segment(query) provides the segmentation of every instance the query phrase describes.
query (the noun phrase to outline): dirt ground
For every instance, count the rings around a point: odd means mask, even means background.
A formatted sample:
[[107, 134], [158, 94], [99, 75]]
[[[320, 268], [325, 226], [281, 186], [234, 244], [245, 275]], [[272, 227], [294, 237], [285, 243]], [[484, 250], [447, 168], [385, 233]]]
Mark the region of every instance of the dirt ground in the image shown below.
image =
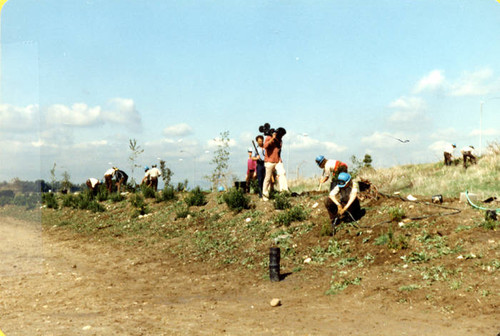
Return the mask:
[[[98, 238], [80, 236], [65, 229], [44, 226], [43, 233], [38, 225], [3, 216], [0, 220], [2, 266], [0, 270], [0, 328], [6, 336], [21, 335], [362, 335], [496, 335], [500, 332], [500, 313], [494, 310], [498, 303], [482, 310], [466, 311], [466, 307], [456, 312], [441, 311], [420, 301], [414, 303], [398, 304], [386, 297], [381, 279], [378, 291], [369, 290], [377, 284], [350, 287], [340, 294], [334, 296], [324, 295], [331, 278], [331, 272], [321, 267], [311, 268], [308, 272], [292, 273], [281, 281], [272, 283], [251, 271], [227, 269], [213, 269], [202, 263], [182, 263], [161, 253], [156, 248], [141, 248], [101, 242]], [[272, 298], [279, 298], [282, 304], [277, 307], [270, 307]], [[371, 277], [373, 283], [378, 277]]]

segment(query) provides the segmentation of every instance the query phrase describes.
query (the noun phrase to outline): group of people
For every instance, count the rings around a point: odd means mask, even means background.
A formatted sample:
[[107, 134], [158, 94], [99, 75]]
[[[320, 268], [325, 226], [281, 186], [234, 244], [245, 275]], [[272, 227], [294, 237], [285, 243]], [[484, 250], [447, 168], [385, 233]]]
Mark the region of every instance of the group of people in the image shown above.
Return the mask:
[[268, 201], [270, 196], [270, 191], [272, 187], [279, 191], [289, 191], [287, 179], [283, 163], [281, 158], [282, 140], [282, 134], [280, 137], [279, 132], [274, 132], [264, 138], [263, 134], [256, 137], [257, 146], [254, 142], [254, 148], [249, 148], [248, 153], [249, 157], [247, 167], [247, 173], [246, 180], [247, 190], [249, 190], [250, 181], [256, 178], [258, 182], [258, 189], [259, 197], [264, 201]]
[[[103, 181], [92, 177], [86, 180], [86, 184], [90, 191], [96, 194], [98, 190], [100, 185], [104, 183], [109, 193], [113, 192], [113, 187], [115, 186], [119, 194], [121, 191], [121, 187], [127, 184], [128, 179], [128, 175], [124, 171], [119, 169], [116, 167], [112, 167], [105, 172]], [[158, 179], [161, 174], [160, 170], [156, 167], [158, 166], [153, 164], [151, 170], [147, 165], [145, 168], [145, 175], [140, 184], [153, 188], [157, 192], [158, 184]]]
[[[470, 145], [462, 148], [460, 151], [463, 158], [463, 166], [466, 170], [468, 161], [471, 164], [475, 164], [477, 163], [474, 146]], [[444, 150], [444, 166], [451, 166], [454, 161], [456, 166], [458, 163], [458, 159], [455, 159], [454, 152], [456, 148], [456, 144], [454, 143], [446, 146]]]
[[[351, 176], [348, 172], [348, 167], [346, 163], [336, 160], [326, 158], [320, 154], [315, 160], [317, 164], [323, 171], [322, 175], [319, 182], [318, 191], [322, 188], [320, 187], [331, 178], [330, 189], [329, 195], [325, 200], [325, 204], [332, 226], [333, 227], [341, 221], [345, 221], [349, 222], [361, 218], [363, 214], [358, 196], [358, 192], [359, 188], [357, 180], [353, 180]], [[257, 146], [254, 142], [254, 148], [248, 148], [248, 156], [246, 181], [247, 191], [251, 180], [257, 178], [259, 189], [258, 187], [259, 196], [264, 201], [268, 201], [271, 187], [276, 183], [279, 191], [289, 191], [284, 166], [281, 158], [282, 142], [282, 138], [274, 131], [271, 135], [267, 135], [265, 139], [261, 134], [256, 137]]]

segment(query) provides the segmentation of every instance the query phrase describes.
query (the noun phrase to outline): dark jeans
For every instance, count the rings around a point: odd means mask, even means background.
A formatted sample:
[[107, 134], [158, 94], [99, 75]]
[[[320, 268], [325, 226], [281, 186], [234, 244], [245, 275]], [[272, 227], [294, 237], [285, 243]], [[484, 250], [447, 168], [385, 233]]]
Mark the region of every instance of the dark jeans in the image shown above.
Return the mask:
[[264, 162], [258, 161], [257, 162], [257, 175], [259, 190], [259, 197], [262, 197], [263, 185], [265, 177], [266, 170], [265, 169]]
[[[363, 216], [364, 212], [361, 208], [359, 199], [357, 197], [348, 209], [339, 219], [345, 222], [351, 222], [359, 219]], [[325, 202], [325, 206], [328, 212], [330, 220], [331, 220], [332, 224], [338, 216], [338, 208], [336, 204], [329, 198], [331, 197], [326, 197]]]
[[445, 152], [444, 155], [444, 164], [447, 166], [451, 166], [452, 162], [451, 157], [453, 156], [449, 153]]
[[463, 164], [464, 168], [467, 168], [467, 159], [469, 159], [469, 162], [472, 164], [476, 164], [476, 159], [474, 155], [473, 156], [470, 152], [467, 152], [463, 153]]

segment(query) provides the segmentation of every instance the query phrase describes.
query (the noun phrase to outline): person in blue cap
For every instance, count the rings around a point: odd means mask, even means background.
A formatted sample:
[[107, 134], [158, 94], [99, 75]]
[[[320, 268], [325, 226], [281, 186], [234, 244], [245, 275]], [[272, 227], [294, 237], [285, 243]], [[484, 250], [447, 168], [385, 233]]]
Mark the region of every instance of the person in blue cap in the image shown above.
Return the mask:
[[331, 175], [332, 177], [330, 188], [330, 192], [334, 188], [337, 183], [337, 176], [342, 172], [348, 172], [348, 168], [347, 164], [337, 160], [327, 159], [322, 155], [318, 155], [315, 160], [318, 166], [323, 169], [323, 173], [318, 186], [318, 191], [320, 191], [322, 184], [328, 180]]
[[325, 206], [327, 210], [333, 227], [341, 221], [349, 222], [357, 220], [362, 217], [364, 212], [362, 211], [359, 199], [357, 196], [359, 188], [357, 181], [353, 181], [350, 174], [342, 171], [338, 176], [338, 183], [331, 191], [329, 195], [325, 200]]
[[144, 169], [145, 174], [141, 182], [141, 185], [149, 186], [150, 184], [150, 176], [148, 172], [149, 172], [150, 168], [147, 166], [146, 165]]
[[454, 151], [456, 147], [456, 144], [455, 143], [446, 145], [444, 151], [444, 165], [447, 166], [451, 166], [454, 158]]

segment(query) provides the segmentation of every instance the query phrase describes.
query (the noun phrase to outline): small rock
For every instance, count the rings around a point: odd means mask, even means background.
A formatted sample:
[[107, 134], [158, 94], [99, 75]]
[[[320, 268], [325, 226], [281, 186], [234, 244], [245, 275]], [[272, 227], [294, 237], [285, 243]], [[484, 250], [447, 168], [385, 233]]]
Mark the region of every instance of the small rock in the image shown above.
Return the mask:
[[304, 262], [306, 264], [308, 264], [313, 260], [309, 257], [305, 259]]
[[84, 330], [90, 330], [91, 328], [91, 326], [89, 325], [85, 326], [81, 329]]
[[459, 259], [463, 259], [465, 258], [461, 255], [460, 255], [456, 258]]
[[314, 208], [318, 207], [319, 203], [317, 202], [313, 204], [312, 208]]
[[186, 218], [189, 219], [191, 219], [191, 215], [189, 213]]
[[270, 304], [272, 307], [276, 307], [281, 305], [281, 300], [278, 298], [273, 298], [270, 303]]
[[246, 218], [245, 220], [247, 223], [251, 221], [251, 218]]
[[399, 227], [404, 227], [405, 224], [402, 222], [400, 222], [398, 223]]

